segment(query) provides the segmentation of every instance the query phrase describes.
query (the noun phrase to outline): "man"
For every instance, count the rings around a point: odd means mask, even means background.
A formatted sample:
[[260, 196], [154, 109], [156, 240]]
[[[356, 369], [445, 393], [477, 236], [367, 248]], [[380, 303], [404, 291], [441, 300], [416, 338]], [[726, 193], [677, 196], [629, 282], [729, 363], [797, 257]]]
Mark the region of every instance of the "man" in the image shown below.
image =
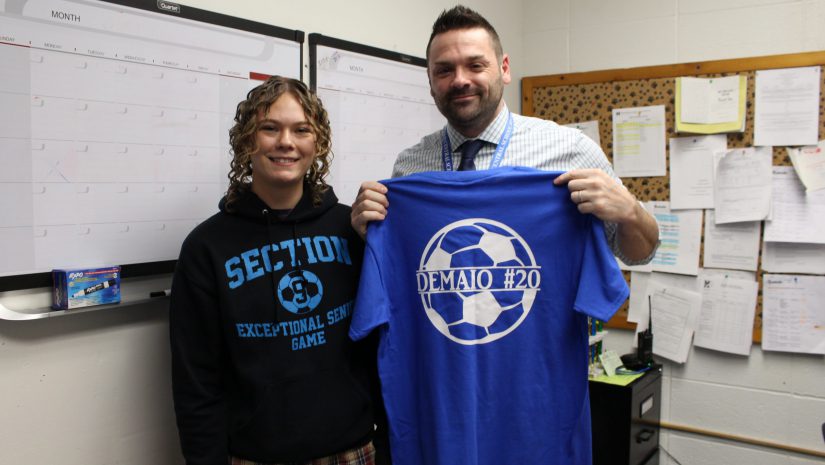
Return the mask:
[[[512, 115], [512, 134], [505, 143], [502, 136], [506, 134], [510, 113], [503, 99], [503, 87], [511, 81], [509, 56], [503, 53], [499, 37], [490, 23], [477, 13], [462, 5], [444, 12], [436, 21], [427, 47], [427, 67], [432, 95], [437, 106], [449, 123], [445, 130], [428, 135], [418, 144], [403, 151], [394, 165], [393, 178], [419, 172], [452, 169], [453, 149], [460, 149], [467, 140], [482, 140], [483, 145], [474, 159], [464, 156], [458, 169], [484, 169], [498, 163], [504, 166], [524, 166], [546, 170], [568, 171], [554, 180], [555, 185], [566, 185], [570, 192], [570, 197], [581, 213], [594, 215], [605, 222], [605, 232], [614, 254], [628, 264], [646, 263], [651, 259], [658, 243], [658, 227], [654, 219], [620, 183], [601, 149], [578, 131], [535, 118]], [[386, 187], [379, 183], [370, 181], [362, 184], [351, 213], [352, 226], [365, 238], [367, 222], [384, 220], [389, 206]]]

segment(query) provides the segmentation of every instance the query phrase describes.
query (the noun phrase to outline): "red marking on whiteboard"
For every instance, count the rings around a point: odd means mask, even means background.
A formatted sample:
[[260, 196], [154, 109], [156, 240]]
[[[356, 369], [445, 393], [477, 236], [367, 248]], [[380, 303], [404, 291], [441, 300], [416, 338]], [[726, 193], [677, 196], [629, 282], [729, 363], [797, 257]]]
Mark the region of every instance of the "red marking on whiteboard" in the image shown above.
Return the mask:
[[249, 79], [252, 80], [265, 81], [272, 76], [270, 75], [261, 73], [251, 72], [249, 74]]

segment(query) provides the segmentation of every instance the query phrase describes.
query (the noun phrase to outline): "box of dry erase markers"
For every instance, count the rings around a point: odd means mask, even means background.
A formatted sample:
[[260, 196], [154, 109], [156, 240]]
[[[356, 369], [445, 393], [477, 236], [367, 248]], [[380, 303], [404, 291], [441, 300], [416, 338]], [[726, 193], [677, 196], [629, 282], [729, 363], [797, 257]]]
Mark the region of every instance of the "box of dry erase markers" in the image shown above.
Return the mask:
[[76, 269], [53, 269], [53, 303], [52, 308], [56, 310], [64, 310], [106, 304], [120, 303], [121, 299], [120, 290], [120, 279], [121, 275], [119, 265], [115, 267]]

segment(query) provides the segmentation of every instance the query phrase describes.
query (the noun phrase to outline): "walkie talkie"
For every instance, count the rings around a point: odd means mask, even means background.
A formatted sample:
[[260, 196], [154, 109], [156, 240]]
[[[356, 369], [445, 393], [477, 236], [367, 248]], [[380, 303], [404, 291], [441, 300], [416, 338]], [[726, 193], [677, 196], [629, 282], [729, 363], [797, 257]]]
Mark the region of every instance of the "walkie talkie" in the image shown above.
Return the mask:
[[653, 348], [652, 317], [652, 300], [651, 296], [648, 296], [649, 304], [649, 320], [648, 327], [642, 332], [638, 333], [637, 346], [637, 356], [639, 363], [640, 363], [646, 366], [651, 366], [653, 362], [652, 356]]
[[637, 334], [637, 344], [636, 353], [630, 353], [620, 356], [625, 368], [632, 371], [642, 371], [652, 366], [653, 362], [652, 354], [653, 350], [652, 315], [652, 301], [649, 295], [649, 319], [648, 326], [644, 331]]

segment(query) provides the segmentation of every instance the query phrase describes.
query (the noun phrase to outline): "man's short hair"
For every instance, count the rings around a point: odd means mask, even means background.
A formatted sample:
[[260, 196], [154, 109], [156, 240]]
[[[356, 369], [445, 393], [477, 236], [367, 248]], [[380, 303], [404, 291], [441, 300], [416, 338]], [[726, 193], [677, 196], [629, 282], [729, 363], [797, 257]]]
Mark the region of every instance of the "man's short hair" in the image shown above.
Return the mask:
[[495, 29], [485, 18], [475, 11], [462, 5], [458, 5], [448, 10], [444, 10], [436, 20], [433, 25], [432, 32], [427, 45], [426, 54], [427, 59], [429, 62], [429, 53], [430, 47], [436, 35], [455, 30], [481, 28], [489, 33], [498, 62], [501, 62], [503, 57], [503, 51], [499, 37]]

